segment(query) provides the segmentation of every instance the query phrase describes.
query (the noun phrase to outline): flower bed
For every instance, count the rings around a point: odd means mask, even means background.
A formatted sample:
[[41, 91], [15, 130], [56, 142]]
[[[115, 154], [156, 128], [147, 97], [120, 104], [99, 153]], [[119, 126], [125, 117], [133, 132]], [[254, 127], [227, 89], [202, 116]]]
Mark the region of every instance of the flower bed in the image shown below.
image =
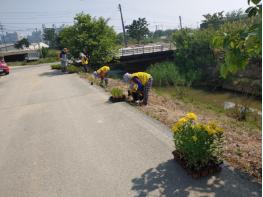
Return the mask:
[[222, 162], [221, 160], [223, 137], [223, 129], [219, 128], [215, 122], [210, 122], [206, 124], [199, 123], [197, 120], [197, 116], [193, 113], [188, 113], [186, 116], [180, 119], [173, 125], [172, 129], [174, 133], [174, 141], [176, 150], [173, 152], [174, 158], [177, 161], [187, 170], [187, 172], [193, 176], [193, 178], [197, 178], [202, 176], [206, 176], [213, 173], [220, 171]]

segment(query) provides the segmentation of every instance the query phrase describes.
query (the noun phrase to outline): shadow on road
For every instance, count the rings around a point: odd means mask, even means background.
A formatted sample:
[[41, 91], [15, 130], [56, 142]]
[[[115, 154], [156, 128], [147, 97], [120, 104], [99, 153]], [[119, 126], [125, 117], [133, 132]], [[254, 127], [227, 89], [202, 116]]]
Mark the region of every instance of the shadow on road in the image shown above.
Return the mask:
[[50, 71], [39, 74], [39, 76], [47, 76], [52, 77], [60, 75], [64, 75], [64, 73], [63, 73], [59, 70], [55, 70], [53, 71], [54, 70]]
[[157, 191], [159, 194], [156, 196], [165, 196], [169, 197], [176, 196], [184, 197], [189, 196], [243, 196], [261, 196], [261, 185], [257, 183], [250, 182], [247, 180], [237, 176], [233, 174], [235, 173], [225, 167], [222, 172], [214, 176], [211, 176], [207, 178], [203, 178], [195, 180], [188, 176], [184, 170], [173, 160], [168, 160], [154, 168], [150, 168], [138, 177], [132, 180], [132, 190], [136, 192], [137, 197], [155, 196]]

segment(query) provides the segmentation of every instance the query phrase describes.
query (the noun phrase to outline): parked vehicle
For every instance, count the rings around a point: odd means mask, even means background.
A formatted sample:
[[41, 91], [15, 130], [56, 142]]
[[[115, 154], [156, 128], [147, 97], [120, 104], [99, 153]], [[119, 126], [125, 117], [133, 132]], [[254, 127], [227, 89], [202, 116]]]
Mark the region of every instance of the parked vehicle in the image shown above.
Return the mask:
[[0, 74], [5, 74], [5, 75], [9, 74], [10, 70], [10, 69], [4, 61], [0, 61]]

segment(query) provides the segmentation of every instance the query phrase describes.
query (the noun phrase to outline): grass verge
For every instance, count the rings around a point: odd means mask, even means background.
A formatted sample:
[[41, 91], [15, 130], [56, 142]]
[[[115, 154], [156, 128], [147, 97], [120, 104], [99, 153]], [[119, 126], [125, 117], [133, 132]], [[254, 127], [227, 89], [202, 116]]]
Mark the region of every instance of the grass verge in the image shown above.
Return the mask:
[[7, 62], [8, 66], [12, 67], [13, 66], [21, 66], [30, 65], [34, 65], [46, 63], [50, 63], [57, 62], [58, 60], [57, 58], [53, 57], [48, 57], [46, 58], [42, 58], [38, 60], [34, 61], [23, 61], [11, 62]]

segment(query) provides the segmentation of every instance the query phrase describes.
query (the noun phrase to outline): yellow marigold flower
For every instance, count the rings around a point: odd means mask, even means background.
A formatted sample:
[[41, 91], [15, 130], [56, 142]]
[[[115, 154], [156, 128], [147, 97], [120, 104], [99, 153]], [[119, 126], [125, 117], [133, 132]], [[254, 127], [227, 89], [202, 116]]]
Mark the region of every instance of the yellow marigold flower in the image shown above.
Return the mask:
[[194, 125], [194, 128], [198, 130], [200, 130], [204, 128], [204, 126], [202, 124], [198, 123]]
[[212, 126], [206, 125], [205, 128], [206, 132], [207, 130], [208, 135], [212, 135], [216, 134], [216, 130], [211, 127]]
[[197, 136], [192, 136], [192, 139], [195, 143], [198, 139]]
[[181, 117], [177, 123], [179, 124], [183, 124], [187, 122], [189, 120], [185, 117], [182, 118]]
[[223, 129], [217, 126], [218, 125], [214, 122], [209, 122], [206, 126], [205, 124], [205, 129], [209, 135], [212, 135], [223, 132]]
[[179, 132], [177, 131], [181, 128], [180, 127], [184, 125], [188, 120], [188, 119], [184, 117], [180, 119], [172, 126], [172, 129], [174, 133]]
[[191, 112], [190, 112], [186, 114], [186, 118], [190, 120], [197, 120], [197, 115], [195, 113]]
[[175, 133], [177, 133], [179, 130], [179, 128], [175, 123], [172, 127], [172, 131]]

